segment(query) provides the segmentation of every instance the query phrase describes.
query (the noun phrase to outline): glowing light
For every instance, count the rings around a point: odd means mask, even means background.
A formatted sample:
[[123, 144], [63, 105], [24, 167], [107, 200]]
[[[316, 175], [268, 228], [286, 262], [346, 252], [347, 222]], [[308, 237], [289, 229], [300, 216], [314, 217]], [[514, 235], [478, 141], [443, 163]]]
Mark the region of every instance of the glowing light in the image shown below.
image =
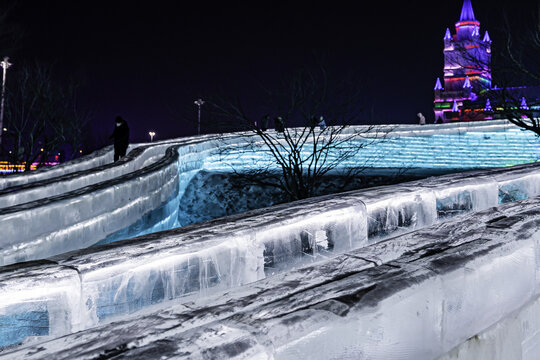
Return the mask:
[[459, 112], [459, 109], [456, 101], [454, 101], [452, 107], [452, 112]]
[[156, 134], [154, 131], [151, 131], [148, 133], [151, 139], [151, 143], [152, 142], [154, 137]]
[[195, 101], [194, 100], [194, 104], [198, 106], [198, 135], [200, 135], [200, 131], [201, 113], [201, 107], [205, 102], [200, 98]]
[[456, 22], [456, 26], [459, 30], [460, 27], [467, 26], [478, 26], [481, 24], [477, 21], [473, 20], [474, 21], [461, 21], [457, 23]]
[[[1, 66], [3, 70], [2, 87], [1, 101], [0, 110], [0, 128], [2, 128], [4, 111], [5, 86], [7, 69], [12, 65], [9, 61], [9, 57], [4, 57], [3, 61], [0, 62], [0, 66]], [[0, 135], [0, 144], [2, 139]]]

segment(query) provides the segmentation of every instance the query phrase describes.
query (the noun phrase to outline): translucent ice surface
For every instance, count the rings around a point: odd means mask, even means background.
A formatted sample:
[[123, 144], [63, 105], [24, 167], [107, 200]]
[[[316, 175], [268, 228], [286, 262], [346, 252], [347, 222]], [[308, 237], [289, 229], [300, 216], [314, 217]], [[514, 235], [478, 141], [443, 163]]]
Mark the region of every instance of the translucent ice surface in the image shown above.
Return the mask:
[[[222, 137], [210, 135], [197, 138], [177, 139], [135, 148], [123, 162], [110, 166], [84, 169], [95, 178], [90, 185], [81, 187], [83, 175], [75, 172], [54, 180], [55, 196], [39, 195], [36, 200], [0, 209], [0, 221], [3, 230], [0, 236], [0, 263], [6, 264], [49, 257], [47, 264], [59, 275], [58, 286], [50, 272], [29, 271], [25, 265], [4, 267], [0, 275], [3, 294], [24, 304], [37, 303], [27, 309], [7, 302], [0, 311], [13, 326], [0, 335], [0, 347], [13, 345], [24, 339], [40, 339], [51, 334], [68, 333], [179, 298], [186, 300], [199, 298], [311, 264], [369, 244], [384, 244], [388, 254], [397, 254], [410, 240], [387, 242], [387, 238], [438, 224], [444, 229], [444, 222], [456, 216], [540, 195], [537, 178], [540, 168], [533, 164], [435, 177], [390, 187], [382, 187], [303, 201], [160, 233], [151, 233], [176, 227], [179, 223], [178, 203], [191, 179], [201, 169], [221, 169], [230, 161], [238, 159], [238, 147], [250, 139], [237, 133]], [[477, 125], [447, 124], [439, 126], [403, 126], [395, 129], [392, 137], [377, 154], [381, 167], [400, 167], [407, 163], [417, 169], [423, 166], [457, 169], [487, 168], [530, 161], [536, 146], [528, 133], [517, 131], [503, 122], [488, 122]], [[78, 300], [60, 300], [67, 306], [58, 314], [51, 301], [33, 301], [39, 293], [30, 289], [41, 282], [59, 294], [68, 288]], [[77, 272], [79, 284], [69, 288], [62, 279], [72, 275]], [[237, 164], [253, 166], [253, 154], [246, 153]], [[381, 264], [385, 254], [365, 261], [367, 265]], [[96, 243], [108, 244], [53, 257], [67, 251], [85, 248]], [[423, 155], [430, 151], [438, 156], [430, 163]], [[25, 282], [5, 282], [14, 273]], [[137, 235], [145, 235], [137, 239], [113, 243]], [[231, 157], [221, 151], [224, 147], [231, 149]], [[127, 163], [139, 164], [130, 170]], [[12, 319], [28, 319], [23, 324]], [[41, 263], [29, 263], [38, 269]], [[502, 150], [502, 144], [512, 144]], [[425, 148], [434, 144], [436, 149]]]
[[[334, 258], [263, 279], [258, 282], [189, 302], [150, 308], [146, 312], [45, 342], [4, 352], [6, 359], [39, 358], [71, 359], [86, 356], [107, 356], [112, 353], [134, 359], [143, 359], [153, 353], [165, 358], [174, 358], [299, 359], [434, 359], [438, 357], [453, 359], [458, 350], [476, 360], [516, 358], [532, 359], [538, 346], [537, 332], [540, 307], [538, 305], [540, 260], [537, 255], [540, 250], [540, 206], [536, 198], [520, 202], [510, 203], [466, 217], [456, 217], [444, 223], [344, 253]], [[496, 337], [489, 346], [490, 337]]]

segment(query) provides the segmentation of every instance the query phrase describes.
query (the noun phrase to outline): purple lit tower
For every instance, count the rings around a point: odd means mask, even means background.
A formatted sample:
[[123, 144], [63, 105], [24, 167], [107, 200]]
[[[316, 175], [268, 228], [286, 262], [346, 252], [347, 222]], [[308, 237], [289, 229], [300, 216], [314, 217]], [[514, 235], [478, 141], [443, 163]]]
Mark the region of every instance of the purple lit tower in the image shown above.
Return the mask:
[[480, 34], [480, 22], [476, 20], [470, 0], [464, 0], [459, 22], [455, 23], [456, 34], [452, 35], [448, 27], [444, 37], [444, 88], [439, 77], [436, 81], [434, 106], [435, 118], [437, 122], [480, 120], [487, 119], [482, 104], [479, 98], [491, 89], [491, 40], [487, 31], [482, 38]]

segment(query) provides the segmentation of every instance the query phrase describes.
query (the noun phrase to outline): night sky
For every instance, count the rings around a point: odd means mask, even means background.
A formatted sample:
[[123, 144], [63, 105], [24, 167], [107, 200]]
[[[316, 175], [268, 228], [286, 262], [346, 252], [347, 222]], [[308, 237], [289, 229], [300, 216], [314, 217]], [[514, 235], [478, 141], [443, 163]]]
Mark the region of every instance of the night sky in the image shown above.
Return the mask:
[[[237, 2], [133, 1], [18, 1], [7, 20], [23, 30], [24, 35], [10, 54], [14, 65], [35, 60], [45, 63], [54, 63], [55, 71], [71, 75], [83, 84], [81, 101], [93, 110], [92, 130], [96, 147], [104, 145], [113, 128], [113, 120], [116, 115], [122, 115], [130, 124], [132, 141], [148, 141], [148, 130], [155, 130], [158, 140], [196, 133], [196, 99], [225, 93], [239, 95], [250, 111], [257, 112], [260, 99], [255, 95], [261, 84], [271, 88], [279, 78], [309, 63], [324, 54], [329, 73], [336, 78], [353, 73], [360, 79], [359, 84], [367, 102], [373, 106], [379, 122], [396, 123], [412, 123], [417, 121], [415, 114], [420, 111], [432, 122], [433, 87], [437, 76], [442, 76], [443, 59], [442, 48], [445, 29], [459, 20], [462, 0], [432, 1], [328, 1], [318, 5], [313, 2], [276, 3], [255, 1], [246, 3]], [[475, 15], [482, 25], [482, 35], [487, 28], [495, 44], [500, 37], [500, 19], [503, 11], [515, 18], [533, 10], [538, 1], [472, 0]], [[182, 116], [174, 109], [184, 109]], [[212, 132], [207, 124], [203, 131]], [[191, 105], [192, 119], [187, 111]]]

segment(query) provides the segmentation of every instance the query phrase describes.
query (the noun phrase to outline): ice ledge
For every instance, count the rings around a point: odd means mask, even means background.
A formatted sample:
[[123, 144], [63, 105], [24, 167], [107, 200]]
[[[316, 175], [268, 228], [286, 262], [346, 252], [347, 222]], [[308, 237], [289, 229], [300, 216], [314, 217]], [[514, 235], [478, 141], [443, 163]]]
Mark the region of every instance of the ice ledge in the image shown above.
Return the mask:
[[473, 336], [505, 319], [526, 304], [536, 300], [540, 292], [539, 276], [540, 262], [536, 254], [540, 252], [540, 206], [537, 198], [486, 210], [471, 218], [460, 218], [341, 255], [333, 259], [269, 278], [198, 301], [148, 311], [143, 315], [108, 324], [5, 354], [5, 358], [38, 358], [73, 359], [112, 354], [133, 359], [143, 359], [151, 354], [179, 358], [201, 357], [246, 359], [258, 356], [262, 358], [291, 359], [308, 354], [310, 358], [319, 359], [357, 357], [375, 359], [432, 359], [444, 354]]

